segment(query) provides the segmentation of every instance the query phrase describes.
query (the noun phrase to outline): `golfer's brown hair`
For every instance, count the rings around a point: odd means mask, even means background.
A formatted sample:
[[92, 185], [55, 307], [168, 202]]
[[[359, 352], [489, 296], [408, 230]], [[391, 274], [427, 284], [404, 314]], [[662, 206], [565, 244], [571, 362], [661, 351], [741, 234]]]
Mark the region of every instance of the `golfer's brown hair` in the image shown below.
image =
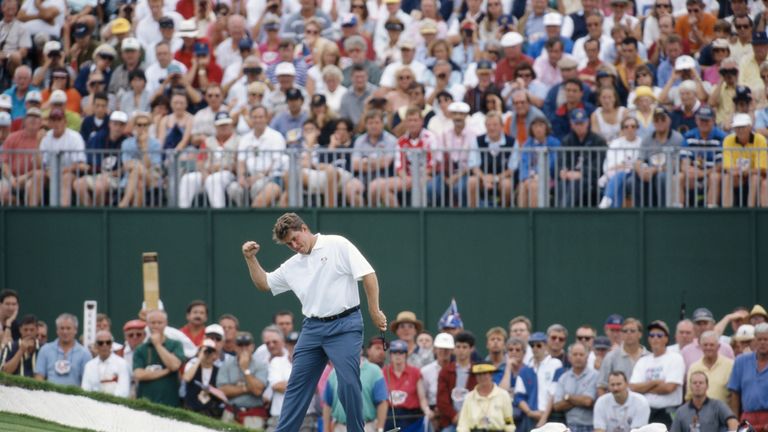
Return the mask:
[[295, 213], [285, 213], [277, 219], [273, 229], [273, 240], [277, 243], [282, 243], [286, 238], [290, 231], [299, 231], [307, 224]]

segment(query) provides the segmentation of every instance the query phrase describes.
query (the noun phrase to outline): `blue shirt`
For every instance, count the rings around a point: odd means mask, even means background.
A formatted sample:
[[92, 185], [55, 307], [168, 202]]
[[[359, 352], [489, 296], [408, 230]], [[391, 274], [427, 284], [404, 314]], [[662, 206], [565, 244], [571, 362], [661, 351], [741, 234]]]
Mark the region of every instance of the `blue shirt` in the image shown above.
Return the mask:
[[[526, 180], [531, 176], [537, 173], [538, 167], [538, 159], [539, 153], [535, 150], [541, 147], [545, 147], [549, 149], [560, 147], [560, 141], [555, 137], [551, 135], [546, 138], [546, 143], [542, 143], [535, 141], [531, 136], [525, 143], [520, 161], [519, 174], [520, 181]], [[553, 151], [548, 152], [549, 166], [549, 171], [550, 177], [555, 177], [555, 165], [557, 157], [557, 153]]]
[[272, 120], [270, 124], [270, 127], [278, 131], [285, 137], [287, 137], [288, 132], [296, 129], [300, 137], [303, 126], [303, 123], [307, 120], [308, 114], [303, 110], [296, 116], [291, 115], [287, 110], [276, 115]]
[[747, 353], [740, 355], [735, 359], [729, 382], [727, 386], [729, 390], [740, 394], [741, 404], [741, 408], [745, 412], [768, 411], [768, 366], [758, 373], [756, 353]]
[[531, 410], [538, 410], [538, 379], [535, 371], [531, 367], [525, 366], [521, 369], [517, 378], [521, 383], [525, 390], [525, 393], [515, 392], [513, 403], [513, 407], [519, 407], [520, 402], [525, 401]]
[[[723, 141], [727, 135], [723, 130], [715, 126], [710, 132], [707, 137], [702, 137], [698, 128], [692, 129], [685, 133], [681, 151], [681, 158], [691, 159], [695, 159], [696, 165], [700, 167], [702, 164], [708, 167], [712, 167], [717, 162], [722, 161], [722, 145]], [[687, 147], [701, 148], [702, 147], [713, 148], [713, 152], [700, 149], [696, 151], [685, 149]]]
[[[548, 39], [549, 38], [543, 38], [529, 45], [526, 51], [526, 54], [533, 58], [538, 58], [541, 54]], [[570, 38], [566, 38], [561, 36], [560, 39], [563, 44], [564, 53], [565, 52], [570, 54], [573, 49], [573, 42]]]
[[[123, 141], [121, 148], [122, 155], [121, 159], [123, 165], [130, 161], [141, 161], [143, 156], [139, 150], [136, 137], [131, 137]], [[148, 140], [148, 150], [152, 168], [160, 169], [161, 167], [163, 154], [162, 153], [162, 144], [157, 140], [150, 137]], [[121, 187], [124, 187], [127, 183], [127, 178], [125, 175], [121, 181]]]
[[764, 108], [755, 112], [755, 130], [764, 128], [768, 128], [768, 108]]
[[61, 350], [58, 338], [52, 342], [45, 344], [40, 350], [37, 357], [37, 362], [35, 366], [35, 374], [41, 375], [48, 381], [57, 384], [81, 387], [82, 378], [85, 365], [92, 357], [89, 351], [76, 341], [73, 347], [66, 353]]
[[21, 99], [17, 98], [17, 93], [16, 91], [17, 87], [18, 86], [14, 85], [3, 93], [11, 97], [12, 105], [10, 114], [13, 120], [18, 118], [25, 117], [26, 113], [25, 96], [31, 91], [39, 91], [38, 87], [30, 85], [25, 95]]

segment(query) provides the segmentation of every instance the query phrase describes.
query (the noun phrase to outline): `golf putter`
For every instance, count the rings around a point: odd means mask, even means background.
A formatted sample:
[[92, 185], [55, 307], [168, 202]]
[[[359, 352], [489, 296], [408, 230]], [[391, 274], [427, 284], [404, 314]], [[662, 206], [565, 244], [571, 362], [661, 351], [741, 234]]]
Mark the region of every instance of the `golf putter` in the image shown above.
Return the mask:
[[[402, 429], [397, 426], [396, 418], [395, 413], [394, 406], [392, 398], [391, 391], [387, 389], [389, 401], [391, 409], [392, 418], [393, 424], [393, 428], [386, 431], [387, 432], [398, 432]], [[386, 339], [385, 331], [380, 331], [380, 335], [383, 341], [384, 350], [387, 351], [389, 350], [389, 345]], [[387, 369], [388, 377], [387, 375], [387, 380], [391, 383], [391, 376], [390, 369]]]

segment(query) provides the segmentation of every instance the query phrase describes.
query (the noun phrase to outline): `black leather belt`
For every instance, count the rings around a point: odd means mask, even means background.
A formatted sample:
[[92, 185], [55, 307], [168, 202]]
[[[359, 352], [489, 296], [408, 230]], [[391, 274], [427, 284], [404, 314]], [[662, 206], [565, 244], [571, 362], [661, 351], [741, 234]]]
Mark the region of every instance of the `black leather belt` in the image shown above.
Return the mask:
[[342, 312], [338, 314], [326, 317], [314, 317], [312, 318], [322, 322], [327, 322], [334, 321], [347, 316], [359, 310], [361, 306], [357, 306], [353, 307]]

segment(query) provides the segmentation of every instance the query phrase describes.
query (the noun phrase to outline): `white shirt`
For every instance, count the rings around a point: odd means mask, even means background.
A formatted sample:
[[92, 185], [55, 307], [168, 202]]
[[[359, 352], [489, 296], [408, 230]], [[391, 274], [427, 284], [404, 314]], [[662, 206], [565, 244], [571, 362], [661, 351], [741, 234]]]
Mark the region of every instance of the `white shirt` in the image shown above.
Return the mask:
[[[147, 67], [145, 73], [147, 80], [146, 88], [150, 94], [154, 93], [168, 74], [167, 67], [163, 67], [158, 63], [154, 63]], [[187, 73], [187, 67], [182, 63], [174, 59], [168, 64], [175, 64], [180, 67], [182, 75]]]
[[400, 61], [389, 64], [385, 67], [380, 79], [380, 86], [384, 87], [395, 88], [397, 82], [395, 78], [397, 72], [403, 67], [407, 66], [412, 71], [417, 82], [424, 84], [425, 80], [428, 75], [426, 66], [420, 62], [413, 60], [410, 64], [405, 65]]
[[[53, 25], [41, 19], [34, 19], [23, 23], [28, 33], [33, 37], [38, 33], [45, 33], [55, 38], [60, 36], [66, 15], [67, 6], [64, 0], [44, 0], [42, 6], [45, 8], [55, 7], [59, 12], [54, 19]], [[28, 15], [35, 15], [39, 14], [39, 10], [35, 7], [35, 2], [31, 0], [23, 1], [20, 9], [25, 11]]]
[[[159, 22], [150, 15], [138, 21], [135, 31], [136, 37], [139, 41], [144, 49], [146, 56], [151, 52], [151, 57], [154, 58], [155, 45], [162, 40], [162, 35], [160, 31]], [[171, 18], [174, 22], [174, 28], [178, 29], [180, 24], [183, 19], [180, 14], [174, 11], [165, 11], [163, 15]], [[145, 64], [151, 64], [148, 60]]]
[[612, 393], [605, 394], [597, 399], [594, 407], [593, 420], [595, 429], [601, 429], [607, 432], [628, 432], [632, 429], [638, 428], [647, 424], [650, 416], [650, 409], [647, 400], [641, 395], [628, 390], [628, 397], [623, 405], [619, 405], [616, 401]]
[[420, 369], [426, 392], [427, 399], [430, 406], [435, 406], [437, 402], [437, 394], [438, 378], [441, 367], [437, 361], [433, 361]]
[[86, 162], [85, 149], [85, 144], [81, 135], [67, 127], [61, 137], [55, 137], [53, 130], [49, 130], [43, 138], [40, 144], [40, 151], [43, 152], [43, 162], [46, 167], [51, 168], [55, 157], [53, 152], [57, 151], [61, 151], [60, 160], [60, 167], [65, 168], [79, 162]]
[[[269, 363], [271, 354], [270, 354], [266, 345], [262, 344], [258, 346], [253, 355], [253, 359], [259, 364], [267, 367]], [[287, 357], [289, 354], [288, 350], [284, 346], [283, 351], [283, 355]]]
[[103, 361], [98, 356], [87, 362], [84, 369], [81, 387], [87, 391], [96, 391], [120, 397], [128, 397], [130, 390], [130, 378], [128, 365], [124, 359], [111, 352], [109, 357]]
[[[539, 411], [546, 411], [549, 405], [550, 397], [554, 395], [556, 391], [556, 381], [554, 380], [555, 372], [562, 367], [562, 362], [559, 360], [548, 355], [538, 366], [533, 361], [531, 366], [536, 373], [537, 377], [538, 398], [537, 403]], [[521, 378], [517, 377], [515, 385], [515, 393], [526, 394], [525, 386]]]
[[226, 70], [230, 65], [243, 62], [237, 44], [233, 49], [232, 44], [232, 38], [230, 37], [217, 45], [214, 52], [215, 52], [216, 62], [221, 68]]
[[249, 174], [266, 173], [268, 172], [274, 175], [282, 173], [284, 167], [287, 163], [287, 155], [282, 154], [286, 147], [285, 140], [281, 134], [270, 127], [266, 127], [261, 136], [257, 137], [255, 131], [244, 136], [241, 140], [238, 147], [238, 154], [237, 158], [238, 162], [245, 161], [247, 170]]
[[357, 281], [374, 272], [373, 268], [354, 245], [346, 238], [336, 235], [322, 235], [317, 233], [314, 247], [308, 255], [295, 254], [274, 271], [267, 274], [268, 285], [274, 295], [292, 290], [302, 303], [302, 313], [308, 317], [325, 317], [335, 315], [360, 304]]
[[683, 393], [682, 389], [685, 378], [685, 364], [682, 356], [678, 353], [666, 351], [662, 356], [649, 355], [641, 357], [634, 366], [630, 382], [632, 384], [645, 382], [653, 380], [662, 380], [666, 383], [673, 383], [678, 385], [673, 392], [665, 395], [649, 393], [644, 394], [651, 408], [660, 408], [675, 407], [683, 403]]
[[[182, 48], [183, 44], [183, 40], [177, 36], [173, 36], [169, 43], [170, 52], [172, 57]], [[144, 53], [145, 55], [145, 64], [149, 65], [157, 62], [155, 48], [151, 49], [145, 49]]]
[[281, 413], [283, 403], [285, 396], [285, 392], [277, 392], [273, 390], [272, 386], [276, 383], [288, 381], [292, 370], [292, 366], [287, 355], [272, 358], [269, 363], [268, 376], [269, 389], [272, 393], [271, 400], [270, 415], [273, 417], [279, 417]]

